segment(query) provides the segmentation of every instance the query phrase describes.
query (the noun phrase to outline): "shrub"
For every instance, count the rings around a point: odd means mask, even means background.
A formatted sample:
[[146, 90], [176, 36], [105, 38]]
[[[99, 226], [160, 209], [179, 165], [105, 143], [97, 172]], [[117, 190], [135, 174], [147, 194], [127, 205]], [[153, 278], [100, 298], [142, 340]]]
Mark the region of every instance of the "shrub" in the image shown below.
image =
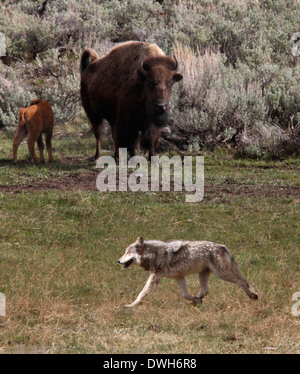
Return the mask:
[[18, 121], [18, 109], [22, 107], [26, 107], [35, 97], [34, 93], [31, 93], [27, 84], [22, 82], [21, 73], [19, 70], [10, 68], [6, 66], [0, 61], [0, 127], [4, 127], [10, 132], [14, 132], [16, 128]]
[[[300, 2], [295, 0], [197, 0], [166, 0], [162, 1], [130, 0], [123, 2], [115, 0], [91, 0], [83, 2], [78, 0], [49, 0], [42, 13], [37, 11], [42, 2], [27, 0], [17, 1], [9, 0], [1, 3], [0, 32], [5, 33], [7, 57], [1, 59], [9, 66], [1, 66], [1, 93], [0, 126], [13, 126], [18, 108], [27, 104], [30, 99], [39, 96], [50, 100], [53, 105], [57, 123], [62, 123], [84, 118], [79, 96], [79, 57], [83, 48], [94, 47], [100, 55], [106, 54], [116, 41], [138, 40], [157, 43], [168, 55], [175, 52], [184, 75], [184, 80], [174, 87], [173, 103], [171, 114], [170, 128], [165, 130], [162, 145], [197, 151], [203, 147], [212, 148], [223, 145], [237, 148], [237, 152], [263, 157], [268, 153], [282, 157], [284, 152], [293, 153], [299, 149], [300, 88], [299, 77], [299, 57], [293, 57], [291, 36], [299, 31], [300, 17]], [[76, 52], [62, 58], [57, 53], [57, 48], [63, 46]], [[9, 92], [12, 86], [15, 92]]]
[[300, 75], [300, 67], [299, 65], [294, 68], [286, 67], [282, 69], [277, 75], [276, 80], [274, 80], [270, 83], [266, 93], [266, 97], [269, 110], [269, 115], [272, 120], [287, 129], [290, 123], [291, 119], [293, 119], [293, 125], [297, 127], [300, 125], [299, 121], [300, 107], [300, 83], [298, 78]]
[[226, 66], [224, 58], [220, 52], [206, 51], [202, 54], [199, 48], [197, 56], [188, 48], [178, 44], [175, 51], [184, 74], [184, 79], [175, 92], [174, 103], [174, 108], [172, 112], [173, 124], [173, 129], [181, 133], [182, 147], [187, 147], [191, 142], [195, 143], [194, 137], [196, 136], [199, 142], [199, 146], [206, 146], [213, 147], [220, 143], [233, 142], [237, 143], [242, 134], [251, 132], [254, 123], [265, 120], [266, 114], [266, 109], [259, 85], [255, 82], [249, 82], [242, 70], [234, 69], [230, 66]]

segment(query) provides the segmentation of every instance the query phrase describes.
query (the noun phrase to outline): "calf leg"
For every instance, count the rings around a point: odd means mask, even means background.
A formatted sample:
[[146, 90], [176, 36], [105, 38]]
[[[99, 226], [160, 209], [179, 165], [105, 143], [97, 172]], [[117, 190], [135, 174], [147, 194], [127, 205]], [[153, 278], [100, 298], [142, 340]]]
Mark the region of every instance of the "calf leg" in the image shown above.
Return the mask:
[[126, 307], [133, 307], [141, 303], [144, 298], [154, 289], [159, 282], [160, 278], [161, 277], [154, 273], [152, 273], [148, 279], [143, 289], [140, 293], [137, 298], [133, 303], [126, 305]]
[[37, 140], [38, 147], [40, 156], [40, 162], [44, 162], [44, 160], [45, 162], [43, 153], [44, 149], [44, 145], [42, 137], [42, 133], [41, 133]]
[[35, 132], [30, 132], [28, 137], [27, 144], [28, 144], [28, 148], [32, 156], [35, 163], [36, 163], [37, 165], [38, 161], [34, 148], [35, 143], [37, 140], [40, 134], [34, 133]]
[[201, 299], [193, 296], [189, 294], [187, 287], [186, 280], [184, 276], [183, 278], [177, 279], [176, 280], [179, 287], [182, 293], [182, 294], [186, 299], [191, 301], [196, 304], [201, 303]]
[[25, 137], [27, 135], [27, 131], [26, 126], [21, 126], [23, 127], [19, 127], [13, 141], [13, 161], [16, 166], [17, 163], [17, 152], [19, 145]]
[[51, 141], [52, 139], [52, 131], [49, 131], [45, 133], [46, 141], [46, 145], [48, 156], [48, 160], [49, 162], [53, 162], [52, 147]]

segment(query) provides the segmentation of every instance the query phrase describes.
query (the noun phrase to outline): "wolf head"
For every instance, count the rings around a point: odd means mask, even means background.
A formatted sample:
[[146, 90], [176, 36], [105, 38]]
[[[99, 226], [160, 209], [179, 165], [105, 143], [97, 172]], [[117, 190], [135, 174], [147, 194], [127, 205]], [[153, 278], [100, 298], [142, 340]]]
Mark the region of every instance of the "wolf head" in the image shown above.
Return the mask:
[[128, 268], [131, 264], [140, 265], [141, 263], [142, 254], [144, 246], [144, 240], [142, 237], [138, 237], [137, 240], [126, 248], [125, 253], [117, 262], [122, 265], [124, 265], [124, 268]]

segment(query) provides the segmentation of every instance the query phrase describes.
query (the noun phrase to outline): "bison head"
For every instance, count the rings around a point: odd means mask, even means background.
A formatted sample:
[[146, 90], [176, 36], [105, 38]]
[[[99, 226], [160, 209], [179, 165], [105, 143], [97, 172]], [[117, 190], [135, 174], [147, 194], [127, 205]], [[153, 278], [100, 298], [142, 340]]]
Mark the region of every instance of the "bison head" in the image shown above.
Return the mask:
[[176, 58], [172, 58], [167, 56], [162, 56], [158, 57], [154, 57], [146, 58], [140, 66], [139, 73], [144, 83], [144, 89], [148, 110], [155, 117], [163, 117], [168, 112], [169, 106], [169, 102], [172, 92], [172, 87], [174, 83], [180, 81], [183, 77], [181, 74], [177, 73], [178, 64]]

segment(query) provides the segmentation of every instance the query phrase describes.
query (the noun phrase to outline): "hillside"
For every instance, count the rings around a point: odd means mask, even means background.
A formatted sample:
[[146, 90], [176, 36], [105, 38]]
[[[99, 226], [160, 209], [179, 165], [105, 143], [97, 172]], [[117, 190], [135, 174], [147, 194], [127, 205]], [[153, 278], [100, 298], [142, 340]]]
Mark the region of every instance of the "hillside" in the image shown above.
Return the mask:
[[298, 42], [296, 33], [300, 31], [300, 2], [295, 0], [249, 0], [191, 1], [175, 0], [88, 1], [11, 1], [1, 1], [0, 33], [4, 34], [6, 50], [0, 61], [0, 125], [7, 133], [13, 133], [16, 127], [18, 108], [27, 106], [30, 101], [38, 96], [49, 100], [54, 108], [57, 125], [62, 127], [78, 124], [85, 132], [89, 127], [81, 106], [79, 95], [79, 58], [84, 47], [93, 47], [103, 56], [116, 43], [131, 40], [137, 40], [157, 43], [167, 54], [175, 53], [185, 77], [173, 94], [170, 128], [163, 133], [162, 148], [197, 152], [203, 148], [212, 150], [218, 147], [230, 147], [239, 155], [254, 157], [273, 157], [278, 158], [299, 153], [300, 73]]

